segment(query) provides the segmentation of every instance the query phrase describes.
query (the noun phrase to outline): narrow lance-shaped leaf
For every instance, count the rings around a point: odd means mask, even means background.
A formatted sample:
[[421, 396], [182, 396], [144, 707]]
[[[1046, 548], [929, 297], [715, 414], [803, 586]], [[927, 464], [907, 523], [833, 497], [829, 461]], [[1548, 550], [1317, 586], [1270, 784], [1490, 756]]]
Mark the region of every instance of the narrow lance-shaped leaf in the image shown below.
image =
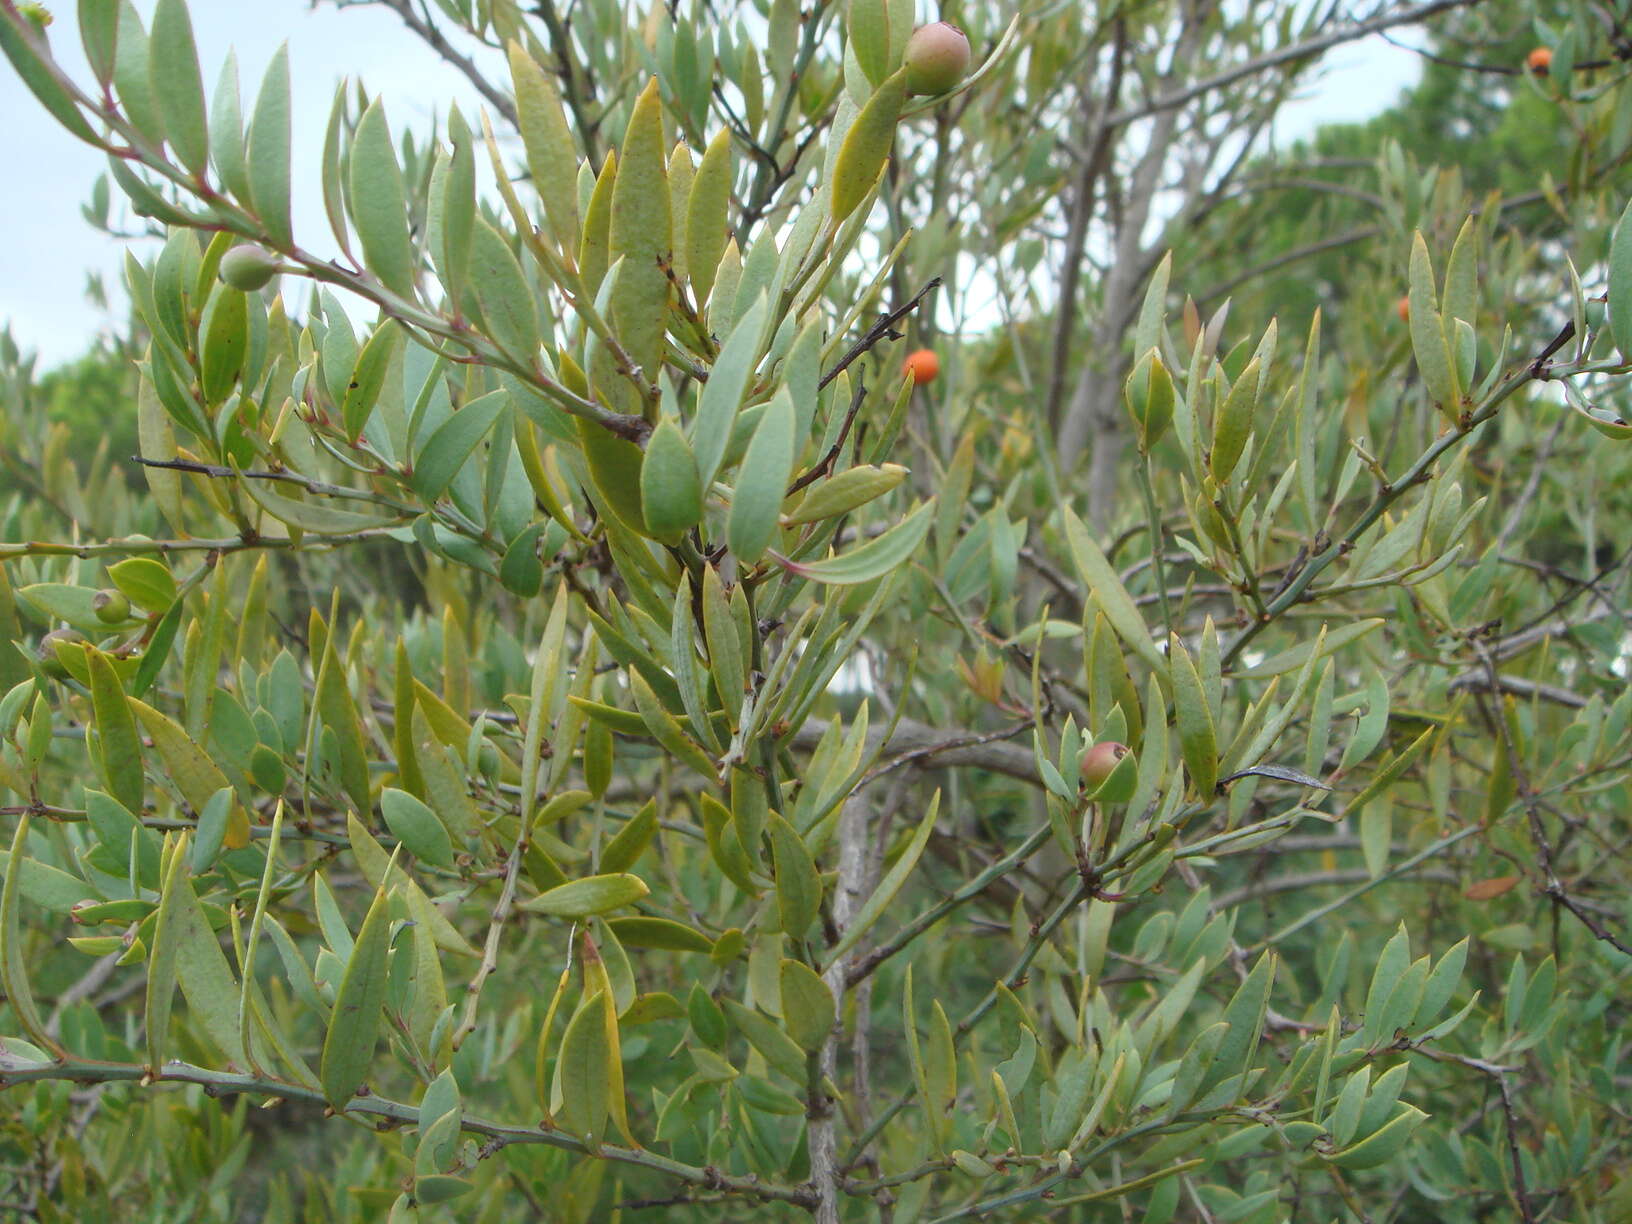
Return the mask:
[[52, 74], [38, 45], [44, 42], [43, 36], [27, 29], [29, 23], [23, 17], [0, 17], [0, 48], [25, 84], [43, 106], [76, 137], [89, 143], [97, 143], [97, 136], [68, 93]]
[[1089, 593], [1123, 642], [1148, 663], [1158, 676], [1166, 676], [1167, 666], [1151, 637], [1148, 626], [1105, 555], [1076, 513], [1068, 506], [1062, 508], [1067, 542], [1080, 575], [1089, 588]]
[[779, 988], [782, 1014], [789, 1033], [800, 1046], [807, 1050], [820, 1049], [834, 1024], [835, 1008], [832, 992], [817, 973], [802, 962], [784, 958], [779, 965]]
[[577, 250], [580, 238], [575, 173], [578, 162], [577, 150], [554, 82], [520, 44], [511, 40], [507, 48], [520, 129], [533, 185], [543, 202], [555, 242], [563, 255]]
[[[188, 875], [187, 841], [183, 837], [177, 844], [167, 865], [166, 879], [154, 931], [154, 958], [164, 964], [166, 976], [173, 964], [172, 985], [179, 982], [193, 1017], [233, 1063], [248, 1068], [246, 1053], [240, 1043], [238, 1008], [240, 989]], [[149, 1025], [153, 1022], [156, 996], [151, 986], [149, 994]], [[163, 1041], [162, 1032], [157, 1039], [149, 1036], [150, 1057], [157, 1059], [155, 1040]], [[157, 1006], [166, 1015], [170, 1004], [168, 997]]]
[[1614, 230], [1608, 258], [1608, 293], [1609, 321], [1617, 347], [1625, 359], [1632, 360], [1632, 201], [1629, 202]]
[[869, 582], [895, 569], [916, 553], [929, 532], [935, 501], [925, 503], [883, 534], [840, 555], [818, 562], [781, 561], [784, 568], [802, 577], [832, 585], [851, 585]]
[[496, 342], [513, 358], [530, 366], [534, 359], [540, 338], [538, 309], [519, 264], [507, 241], [483, 218], [477, 217], [474, 224], [469, 269], [470, 282], [477, 296], [488, 331]]
[[1209, 460], [1213, 477], [1221, 483], [1228, 480], [1241, 456], [1251, 432], [1258, 399], [1259, 364], [1256, 359], [1249, 363], [1232, 386], [1218, 412]]
[[519, 904], [518, 908], [530, 912], [571, 919], [580, 919], [632, 904], [649, 894], [648, 886], [637, 876], [626, 873], [615, 873], [588, 877], [560, 885]]
[[133, 814], [142, 811], [144, 783], [140, 740], [133, 715], [117, 673], [107, 656], [100, 651], [90, 650], [87, 654], [96, 727], [102, 771], [110, 794]]
[[1215, 728], [1211, 711], [1201, 679], [1187, 651], [1175, 633], [1170, 639], [1169, 653], [1178, 733], [1182, 755], [1198, 797], [1205, 803], [1211, 800], [1216, 788], [1218, 757]]
[[320, 1076], [324, 1096], [332, 1108], [342, 1111], [365, 1079], [373, 1059], [387, 990], [388, 957], [390, 950], [390, 920], [388, 892], [383, 884], [378, 889], [353, 946], [336, 996], [334, 1008], [322, 1049]]
[[501, 414], [510, 408], [509, 393], [499, 389], [465, 404], [445, 420], [427, 440], [416, 459], [412, 482], [416, 493], [428, 503], [440, 498], [481, 443], [492, 431]]
[[794, 938], [802, 938], [817, 915], [822, 897], [821, 880], [813, 859], [797, 831], [776, 813], [770, 813], [769, 828], [773, 855], [778, 907], [784, 931]]
[[686, 264], [696, 303], [699, 307], [708, 300], [728, 237], [727, 219], [733, 176], [732, 139], [729, 129], [722, 126], [707, 146], [693, 181], [685, 221]]
[[1462, 225], [1455, 240], [1446, 270], [1444, 294], [1444, 315], [1447, 320], [1459, 319], [1471, 326], [1477, 324], [1478, 304], [1477, 268], [1479, 256], [1478, 232], [1474, 218], [1469, 217]]
[[1419, 231], [1414, 237], [1409, 268], [1409, 322], [1414, 352], [1425, 386], [1442, 411], [1454, 421], [1458, 415], [1459, 407], [1450, 350], [1438, 305], [1432, 262], [1422, 235]]
[[610, 1057], [601, 992], [597, 991], [584, 1000], [567, 1025], [558, 1056], [552, 1098], [552, 1108], [557, 1124], [582, 1141], [593, 1151], [598, 1148], [610, 1105]]
[[700, 396], [692, 428], [691, 441], [698, 465], [701, 488], [706, 498], [728, 447], [740, 405], [759, 355], [760, 340], [768, 307], [762, 295], [743, 315], [727, 337]]
[[347, 198], [363, 252], [365, 266], [396, 294], [412, 298], [416, 258], [409, 232], [405, 188], [381, 99], [376, 97], [357, 124], [349, 154], [349, 193]]
[[640, 472], [642, 510], [647, 531], [655, 538], [671, 542], [702, 520], [703, 501], [696, 460], [680, 426], [671, 417], [663, 417], [648, 439]]
[[60, 1049], [46, 1029], [36, 1006], [24, 961], [18, 910], [22, 894], [23, 863], [27, 862], [27, 840], [30, 818], [26, 811], [18, 819], [7, 861], [3, 886], [0, 890], [0, 983], [4, 989], [8, 1003], [30, 1038], [53, 1050]]
[[251, 200], [241, 106], [238, 62], [234, 52], [229, 49], [220, 72], [210, 108], [213, 117], [209, 126], [210, 155], [220, 181], [236, 198], [247, 203]]
[[834, 164], [832, 184], [832, 215], [835, 225], [847, 218], [871, 191], [888, 158], [896, 126], [906, 94], [906, 71], [902, 68], [882, 83], [863, 107], [845, 136]]
[[152, 86], [164, 119], [167, 140], [182, 164], [201, 178], [209, 164], [209, 145], [203, 86], [190, 18], [185, 0], [159, 0], [154, 9], [150, 41]]
[[274, 243], [284, 247], [293, 246], [290, 195], [291, 120], [290, 75], [286, 43], [274, 54], [263, 80], [249, 128], [248, 141], [248, 173], [256, 214]]
[[732, 552], [742, 564], [752, 564], [759, 559], [775, 537], [780, 506], [790, 478], [796, 443], [794, 438], [795, 412], [785, 388], [773, 398], [760, 418], [738, 473], [727, 524], [727, 539]]
[[662, 103], [655, 77], [636, 100], [623, 141], [612, 198], [609, 231], [610, 259], [623, 261], [611, 301], [612, 320], [620, 343], [647, 383], [655, 383], [662, 359], [670, 288], [667, 266], [671, 236], [670, 204], [662, 123]]
[[829, 956], [829, 966], [837, 963], [867, 932], [883, 914], [917, 864], [934, 828], [938, 812], [940, 793], [938, 789], [932, 797], [925, 815], [905, 847], [841, 936]]

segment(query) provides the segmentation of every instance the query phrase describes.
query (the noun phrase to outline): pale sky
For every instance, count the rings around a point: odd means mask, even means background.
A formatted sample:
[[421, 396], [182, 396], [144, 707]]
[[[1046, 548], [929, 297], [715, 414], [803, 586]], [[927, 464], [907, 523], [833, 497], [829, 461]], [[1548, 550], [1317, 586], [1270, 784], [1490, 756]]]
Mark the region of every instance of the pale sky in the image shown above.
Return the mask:
[[[407, 122], [421, 129], [453, 99], [473, 118], [481, 101], [467, 82], [404, 29], [395, 14], [378, 6], [312, 7], [304, 0], [193, 0], [190, 5], [207, 95], [229, 47], [237, 48], [244, 113], [251, 109], [264, 65], [279, 42], [289, 42], [295, 99], [294, 221], [297, 238], [320, 252], [331, 245], [316, 183], [316, 164], [336, 82], [344, 73], [360, 76], [371, 93], [383, 94], [394, 131]], [[41, 370], [82, 353], [99, 328], [120, 322], [97, 311], [85, 298], [86, 273], [100, 271], [116, 303], [122, 303], [123, 248], [85, 222], [79, 211], [106, 162], [101, 154], [71, 137], [42, 109], [4, 61], [0, 65], [0, 164], [13, 167], [11, 183], [0, 195], [0, 324], [8, 323], [20, 347], [38, 351]], [[1375, 38], [1333, 52], [1325, 76], [1282, 114], [1281, 138], [1296, 137], [1323, 122], [1364, 118], [1388, 106], [1419, 74], [1418, 58]], [[69, 0], [53, 0], [56, 20], [49, 30], [54, 53], [80, 81], [89, 81]], [[146, 22], [153, 0], [136, 0]]]

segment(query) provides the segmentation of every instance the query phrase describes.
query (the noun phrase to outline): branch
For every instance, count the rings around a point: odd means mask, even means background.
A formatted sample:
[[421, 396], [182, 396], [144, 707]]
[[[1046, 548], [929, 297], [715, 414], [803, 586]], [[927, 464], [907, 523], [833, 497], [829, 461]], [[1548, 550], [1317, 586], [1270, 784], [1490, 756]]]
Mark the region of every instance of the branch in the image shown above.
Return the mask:
[[1181, 106], [1197, 97], [1275, 67], [1313, 57], [1336, 46], [1361, 39], [1388, 29], [1417, 23], [1446, 12], [1476, 4], [1480, 0], [1432, 0], [1428, 3], [1387, 15], [1357, 22], [1304, 41], [1288, 45], [1247, 60], [1236, 66], [1155, 98], [1143, 104], [1116, 112], [1107, 121], [1113, 124], [1125, 124]]
[[[936, 766], [982, 768], [1039, 786], [1042, 782], [1033, 755], [1029, 750], [1004, 742], [989, 742], [984, 733], [965, 730], [948, 731], [903, 717], [897, 723], [887, 745], [919, 761], [932, 760]], [[790, 743], [801, 748], [814, 748], [829, 725], [820, 719], [810, 719], [793, 732]], [[869, 729], [864, 755], [872, 755], [881, 749], [880, 741], [888, 728]]]
[[[46, 1063], [18, 1060], [15, 1055], [0, 1049], [0, 1091], [25, 1083], [62, 1080], [84, 1084], [132, 1082], [146, 1086], [159, 1083], [185, 1083], [201, 1085], [210, 1097], [249, 1094], [328, 1105], [319, 1089], [262, 1076], [214, 1070], [174, 1060], [155, 1070], [139, 1064], [108, 1062], [70, 1057]], [[764, 1182], [757, 1176], [732, 1176], [712, 1167], [692, 1166], [648, 1150], [605, 1144], [591, 1150], [583, 1141], [561, 1131], [496, 1123], [466, 1114], [461, 1124], [466, 1132], [490, 1137], [494, 1149], [513, 1144], [538, 1144], [640, 1167], [713, 1191], [723, 1191], [762, 1201], [780, 1201], [807, 1208], [815, 1204], [810, 1190]], [[420, 1108], [371, 1094], [353, 1097], [337, 1114], [376, 1119], [376, 1129], [385, 1130], [419, 1125]]]
[[819, 383], [819, 389], [824, 389], [855, 361], [883, 340], [900, 338], [894, 330], [895, 324], [918, 307], [927, 295], [942, 284], [942, 278], [937, 276], [932, 278], [906, 303], [880, 318], [858, 342], [850, 348], [833, 368], [823, 375]]
[[496, 88], [470, 58], [455, 49], [435, 26], [414, 13], [408, 0], [373, 0], [393, 10], [409, 28], [442, 58], [461, 72], [467, 79], [513, 128], [520, 128], [514, 101]]

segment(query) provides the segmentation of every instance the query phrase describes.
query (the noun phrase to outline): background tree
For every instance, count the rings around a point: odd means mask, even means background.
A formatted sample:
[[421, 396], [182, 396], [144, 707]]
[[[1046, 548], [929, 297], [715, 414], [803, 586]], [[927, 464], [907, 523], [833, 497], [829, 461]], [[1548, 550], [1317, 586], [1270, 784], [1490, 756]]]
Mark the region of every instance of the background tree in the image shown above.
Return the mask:
[[[1624, 38], [1614, 12], [1551, 14], [1547, 80], [1477, 71], [1522, 60], [1524, 9], [1444, 3], [1299, 17], [1280, 6], [958, 6], [972, 71], [945, 96], [906, 92], [910, 3], [522, 6], [389, 4], [483, 94], [486, 112], [402, 133], [361, 84], [341, 86], [317, 161], [329, 236], [292, 232], [288, 62], [248, 91], [230, 60], [206, 88], [183, 0], [78, 6], [92, 81], [75, 81], [51, 56], [39, 7], [0, 0], [0, 50], [69, 134], [107, 151], [112, 185], [166, 234], [155, 257], [127, 261], [143, 496], [102, 458], [70, 456], [27, 359], [0, 343], [4, 462], [16, 478], [0, 523], [0, 777], [10, 838], [0, 899], [0, 1066], [9, 1202], [39, 1218], [613, 1217], [943, 1220], [1624, 1219], [1632, 1208], [1620, 1092], [1628, 930], [1624, 392], [1632, 246], [1608, 183], [1626, 148]], [[1361, 142], [1264, 152], [1278, 108], [1331, 46], [1431, 20], [1446, 30], [1419, 106], [1456, 102], [1450, 138], [1386, 118]], [[1548, 183], [1509, 164], [1536, 147], [1569, 170]], [[904, 377], [902, 356], [923, 345], [941, 357], [934, 381]]]

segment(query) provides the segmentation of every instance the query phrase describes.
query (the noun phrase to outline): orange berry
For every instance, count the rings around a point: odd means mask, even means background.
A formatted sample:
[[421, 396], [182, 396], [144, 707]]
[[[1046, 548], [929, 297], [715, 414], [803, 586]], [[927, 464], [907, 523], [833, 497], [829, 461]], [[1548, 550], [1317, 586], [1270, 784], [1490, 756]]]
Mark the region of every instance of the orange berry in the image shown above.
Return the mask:
[[1402, 322], [1409, 322], [1410, 312], [1409, 298], [1403, 296], [1398, 299], [1396, 306], [1396, 312]]
[[937, 354], [928, 348], [915, 351], [907, 356], [903, 363], [903, 372], [911, 376], [915, 385], [923, 385], [931, 382], [938, 376], [940, 364]]
[[1529, 52], [1526, 61], [1527, 66], [1530, 71], [1538, 75], [1548, 75], [1553, 54], [1550, 48], [1543, 46], [1538, 46]]

